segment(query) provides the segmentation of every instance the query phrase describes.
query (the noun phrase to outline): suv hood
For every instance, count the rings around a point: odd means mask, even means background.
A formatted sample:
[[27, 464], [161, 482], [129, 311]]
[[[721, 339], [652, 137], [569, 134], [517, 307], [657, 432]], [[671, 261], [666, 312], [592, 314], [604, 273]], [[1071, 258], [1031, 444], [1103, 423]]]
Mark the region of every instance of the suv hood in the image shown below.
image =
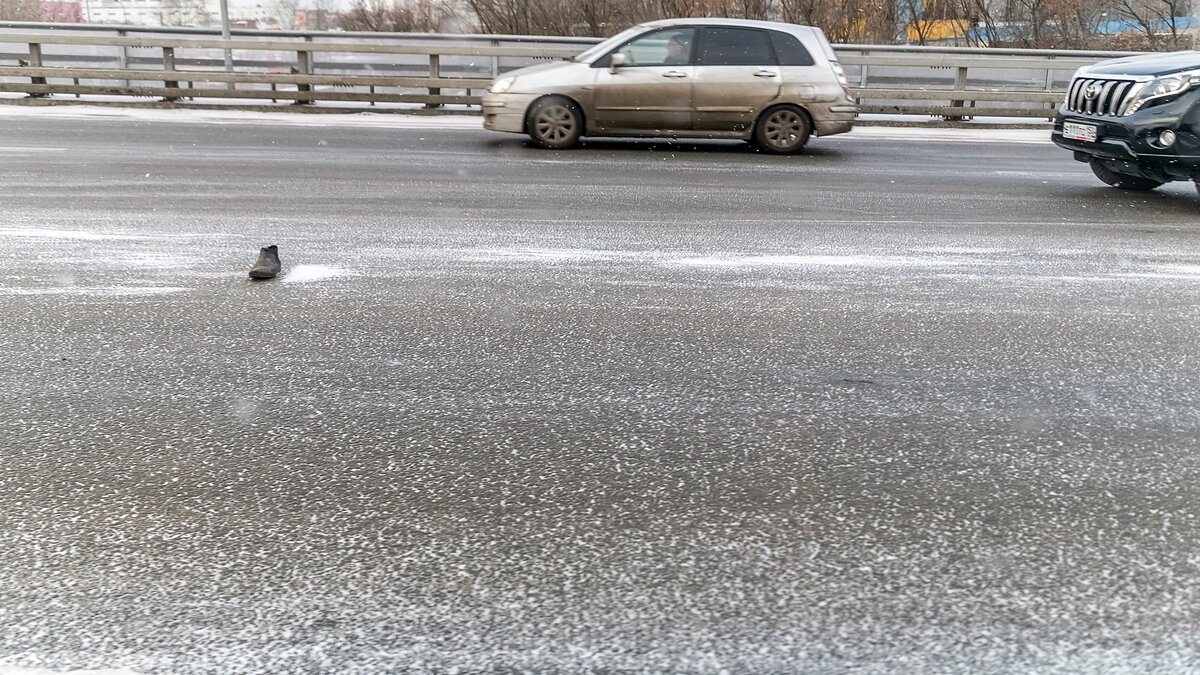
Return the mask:
[[1105, 75], [1152, 76], [1167, 75], [1183, 71], [1200, 69], [1200, 51], [1182, 51], [1178, 52], [1151, 54], [1107, 60], [1084, 69], [1083, 73], [1088, 76]]

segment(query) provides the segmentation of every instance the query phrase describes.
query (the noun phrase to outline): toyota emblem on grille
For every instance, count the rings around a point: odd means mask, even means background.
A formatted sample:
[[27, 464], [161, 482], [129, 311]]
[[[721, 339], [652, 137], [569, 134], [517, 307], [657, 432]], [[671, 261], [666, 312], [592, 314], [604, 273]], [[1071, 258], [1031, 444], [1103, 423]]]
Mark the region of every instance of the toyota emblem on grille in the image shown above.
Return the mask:
[[1087, 86], [1084, 92], [1085, 97], [1088, 101], [1096, 98], [1100, 92], [1100, 87], [1097, 83], [1092, 83]]

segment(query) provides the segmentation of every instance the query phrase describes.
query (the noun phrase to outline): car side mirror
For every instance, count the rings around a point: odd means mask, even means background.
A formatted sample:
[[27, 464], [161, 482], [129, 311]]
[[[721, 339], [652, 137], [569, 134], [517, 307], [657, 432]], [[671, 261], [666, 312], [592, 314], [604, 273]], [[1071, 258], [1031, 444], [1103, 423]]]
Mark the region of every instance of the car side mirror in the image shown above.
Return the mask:
[[615, 74], [619, 68], [625, 65], [626, 57], [624, 53], [614, 53], [609, 58], [609, 72]]

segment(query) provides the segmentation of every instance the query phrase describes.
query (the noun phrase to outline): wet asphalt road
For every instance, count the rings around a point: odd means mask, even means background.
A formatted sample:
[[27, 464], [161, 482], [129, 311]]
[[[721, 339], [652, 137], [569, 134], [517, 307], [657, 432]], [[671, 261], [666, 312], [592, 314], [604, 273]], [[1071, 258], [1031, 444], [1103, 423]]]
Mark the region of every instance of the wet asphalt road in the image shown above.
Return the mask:
[[[29, 117], [4, 118], [0, 139], [0, 667], [118, 668], [140, 673], [638, 672], [709, 673], [1194, 672], [1200, 668], [1200, 205], [1190, 184], [1134, 195], [1105, 187], [1053, 145], [832, 137], [799, 158], [766, 157], [731, 144], [595, 143], [568, 153], [534, 151], [517, 138], [470, 129], [406, 129]], [[269, 283], [245, 280], [259, 245], [279, 244], [285, 276]]]

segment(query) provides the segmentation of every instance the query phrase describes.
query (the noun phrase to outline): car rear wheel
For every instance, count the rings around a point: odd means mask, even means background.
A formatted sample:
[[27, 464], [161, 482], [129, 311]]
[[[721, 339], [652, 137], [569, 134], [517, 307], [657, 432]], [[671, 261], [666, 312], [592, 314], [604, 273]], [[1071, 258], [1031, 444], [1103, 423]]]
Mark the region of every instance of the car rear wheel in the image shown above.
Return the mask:
[[1089, 163], [1093, 172], [1100, 180], [1108, 185], [1121, 189], [1133, 191], [1145, 191], [1152, 190], [1164, 184], [1163, 182], [1143, 177], [1121, 173], [1111, 170], [1104, 161], [1097, 158], [1092, 158]]
[[808, 141], [811, 134], [811, 124], [806, 113], [796, 106], [779, 106], [767, 110], [760, 117], [755, 127], [754, 136], [755, 144], [762, 150], [775, 154], [792, 154], [800, 151]]
[[528, 133], [535, 144], [543, 148], [556, 149], [564, 149], [574, 146], [578, 141], [582, 133], [583, 121], [582, 115], [577, 105], [567, 99], [559, 97], [548, 97], [538, 101], [531, 107], [527, 119]]

